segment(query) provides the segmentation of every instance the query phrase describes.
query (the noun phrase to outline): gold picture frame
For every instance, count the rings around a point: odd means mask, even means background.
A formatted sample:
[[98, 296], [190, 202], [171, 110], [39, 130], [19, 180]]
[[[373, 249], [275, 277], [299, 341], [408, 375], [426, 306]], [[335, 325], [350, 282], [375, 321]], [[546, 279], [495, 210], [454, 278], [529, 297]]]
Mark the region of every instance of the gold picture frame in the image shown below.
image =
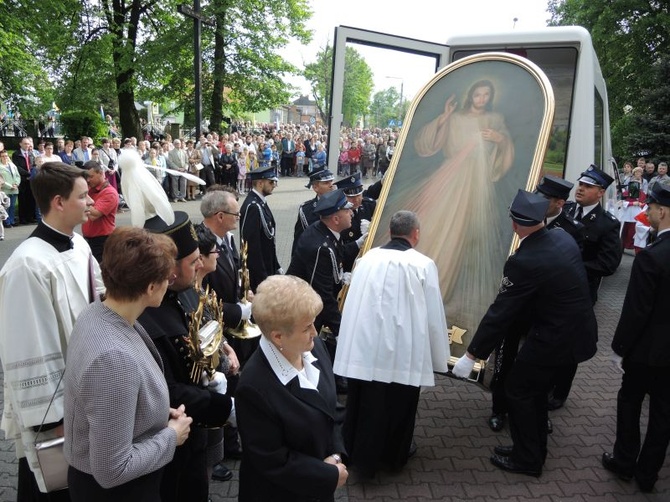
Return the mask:
[[519, 244], [509, 222], [508, 207], [519, 188], [533, 191], [542, 174], [542, 164], [550, 136], [555, 104], [552, 88], [546, 75], [533, 63], [517, 55], [505, 53], [485, 53], [466, 57], [443, 68], [423, 87], [410, 106], [388, 170], [363, 252], [387, 243], [389, 218], [400, 209], [415, 210], [421, 223], [421, 237], [417, 249], [434, 260], [438, 268], [448, 325], [458, 327], [458, 336], [451, 341], [451, 353], [453, 361], [464, 353], [481, 319], [498, 291], [505, 261]]

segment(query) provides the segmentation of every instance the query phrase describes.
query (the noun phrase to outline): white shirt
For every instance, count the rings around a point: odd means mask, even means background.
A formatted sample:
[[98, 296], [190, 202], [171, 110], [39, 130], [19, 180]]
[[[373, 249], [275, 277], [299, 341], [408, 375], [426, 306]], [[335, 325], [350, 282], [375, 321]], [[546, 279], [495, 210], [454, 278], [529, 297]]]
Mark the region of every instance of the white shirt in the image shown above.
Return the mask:
[[318, 390], [317, 385], [318, 385], [320, 372], [312, 363], [318, 359], [310, 352], [305, 352], [302, 354], [303, 362], [303, 371], [297, 370], [283, 355], [265, 336], [261, 336], [259, 345], [265, 356], [270, 364], [271, 368], [281, 383], [286, 385], [297, 376], [301, 388], [307, 389]]

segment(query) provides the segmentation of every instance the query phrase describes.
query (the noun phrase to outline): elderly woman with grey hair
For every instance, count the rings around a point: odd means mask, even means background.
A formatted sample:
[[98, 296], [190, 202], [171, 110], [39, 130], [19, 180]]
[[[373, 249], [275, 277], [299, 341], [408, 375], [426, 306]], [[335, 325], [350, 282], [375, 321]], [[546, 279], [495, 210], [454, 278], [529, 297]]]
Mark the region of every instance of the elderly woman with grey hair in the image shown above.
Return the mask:
[[274, 275], [269, 277], [258, 286], [254, 300], [254, 317], [263, 334], [259, 347], [247, 363], [240, 379], [236, 394], [238, 425], [244, 447], [240, 472], [239, 501], [334, 501], [334, 491], [346, 482], [348, 472], [340, 456], [344, 451], [336, 410], [335, 383], [329, 356], [314, 327], [314, 320], [323, 305], [319, 295], [302, 279], [287, 275]]

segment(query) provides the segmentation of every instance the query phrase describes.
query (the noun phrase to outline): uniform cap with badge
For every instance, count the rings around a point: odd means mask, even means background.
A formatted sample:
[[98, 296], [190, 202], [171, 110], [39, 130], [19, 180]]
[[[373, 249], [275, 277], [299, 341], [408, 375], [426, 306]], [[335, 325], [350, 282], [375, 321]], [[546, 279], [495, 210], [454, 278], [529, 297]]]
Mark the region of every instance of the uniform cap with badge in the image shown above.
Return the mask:
[[596, 166], [592, 164], [586, 171], [582, 172], [577, 182], [584, 183], [590, 185], [599, 186], [604, 189], [605, 189], [614, 181], [612, 177]]
[[174, 222], [170, 226], [159, 216], [155, 216], [145, 221], [144, 228], [150, 232], [164, 234], [171, 238], [175, 243], [178, 249], [177, 260], [180, 260], [194, 252], [198, 247], [198, 242], [196, 233], [187, 213], [183, 211], [174, 211]]
[[343, 209], [351, 209], [354, 205], [348, 201], [342, 189], [338, 189], [322, 196], [318, 201], [313, 212], [321, 217], [331, 215]]
[[544, 196], [519, 189], [509, 209], [509, 214], [513, 221], [522, 226], [528, 227], [537, 225], [544, 221], [545, 215], [549, 205], [549, 201]]
[[278, 181], [277, 173], [276, 172], [276, 168], [272, 166], [268, 166], [266, 167], [262, 167], [258, 169], [254, 170], [249, 173], [249, 176], [252, 181], [259, 180], [267, 179], [273, 181]]
[[360, 172], [353, 173], [354, 174], [335, 183], [338, 189], [342, 189], [346, 196], [357, 196], [363, 193], [363, 185]]
[[670, 187], [667, 186], [660, 183], [657, 183], [653, 185], [652, 189], [647, 196], [647, 203], [650, 204], [655, 203], [663, 206], [670, 207]]
[[564, 200], [568, 199], [570, 192], [574, 185], [574, 184], [562, 178], [551, 175], [545, 175], [537, 186], [535, 191], [549, 197], [553, 197]]
[[309, 180], [305, 188], [310, 188], [313, 183], [319, 181], [330, 181], [334, 180], [334, 174], [325, 166], [321, 166], [319, 167], [315, 167], [309, 175]]

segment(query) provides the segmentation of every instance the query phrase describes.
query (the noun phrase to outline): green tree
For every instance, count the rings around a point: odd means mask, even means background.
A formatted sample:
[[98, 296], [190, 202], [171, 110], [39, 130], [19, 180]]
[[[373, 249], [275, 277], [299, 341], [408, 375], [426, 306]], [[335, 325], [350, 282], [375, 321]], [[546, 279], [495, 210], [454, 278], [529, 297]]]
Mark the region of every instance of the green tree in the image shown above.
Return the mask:
[[[135, 102], [149, 99], [160, 102], [173, 101], [189, 116], [193, 116], [194, 91], [193, 72], [193, 21], [177, 13], [177, 5], [182, 0], [6, 0], [10, 5], [2, 10], [3, 27], [20, 38], [25, 35], [26, 45], [11, 44], [16, 56], [0, 62], [9, 69], [24, 66], [26, 75], [36, 68], [44, 68], [60, 92], [57, 102], [62, 109], [95, 110], [102, 104], [106, 110], [118, 109], [120, 126], [125, 136], [141, 134]], [[292, 90], [283, 83], [283, 74], [298, 70], [275, 54], [276, 49], [286, 44], [291, 36], [307, 43], [310, 35], [304, 24], [310, 15], [307, 0], [287, 0], [280, 2], [214, 0], [203, 7], [204, 16], [215, 16], [223, 34], [222, 43], [225, 50], [216, 65], [214, 30], [204, 25], [202, 40], [203, 69], [202, 80], [203, 96], [216, 97], [210, 101], [203, 100], [203, 111], [213, 107], [214, 122], [220, 125], [224, 85], [228, 92], [228, 111], [256, 111], [286, 103]], [[12, 84], [13, 94], [31, 94], [31, 86]]]
[[640, 101], [638, 110], [633, 110], [629, 119], [632, 126], [625, 136], [627, 151], [631, 154], [636, 154], [640, 152], [648, 152], [657, 160], [667, 160], [670, 156], [670, 61], [669, 57], [664, 57], [651, 68], [647, 75], [652, 86], [641, 91]]
[[[287, 103], [293, 90], [284, 83], [283, 77], [285, 73], [296, 74], [298, 70], [276, 53], [278, 49], [285, 46], [292, 37], [305, 44], [311, 40], [311, 33], [306, 29], [305, 22], [312, 15], [307, 0], [287, 0], [275, 2], [212, 0], [211, 11], [216, 20], [214, 39], [214, 50], [209, 63], [212, 69], [211, 111], [210, 121], [214, 128], [219, 128], [223, 118], [224, 105], [232, 113], [256, 112]], [[224, 88], [230, 89], [230, 93], [224, 94]]]
[[378, 127], [385, 128], [389, 126], [389, 122], [393, 119], [397, 121], [399, 117], [400, 95], [395, 86], [381, 91], [374, 94], [370, 108], [369, 117], [369, 121], [373, 127]]
[[[342, 106], [343, 120], [345, 125], [354, 126], [359, 118], [368, 114], [373, 86], [373, 75], [370, 68], [358, 51], [352, 47], [347, 46], [345, 52], [345, 63]], [[306, 65], [303, 75], [310, 83], [313, 95], [317, 103], [322, 120], [326, 121], [330, 114], [328, 109], [331, 99], [333, 47], [328, 45], [317, 53], [315, 62]]]
[[[625, 118], [624, 109], [629, 107], [644, 113], [642, 98], [644, 91], [656, 85], [650, 79], [648, 70], [670, 54], [670, 37], [667, 29], [670, 19], [667, 2], [655, 0], [550, 0], [551, 25], [581, 25], [590, 31], [608, 89], [613, 137], [613, 149], [617, 157], [628, 157], [632, 152], [626, 150], [629, 144], [627, 137], [631, 129]], [[639, 134], [652, 134], [659, 131], [640, 131]]]

